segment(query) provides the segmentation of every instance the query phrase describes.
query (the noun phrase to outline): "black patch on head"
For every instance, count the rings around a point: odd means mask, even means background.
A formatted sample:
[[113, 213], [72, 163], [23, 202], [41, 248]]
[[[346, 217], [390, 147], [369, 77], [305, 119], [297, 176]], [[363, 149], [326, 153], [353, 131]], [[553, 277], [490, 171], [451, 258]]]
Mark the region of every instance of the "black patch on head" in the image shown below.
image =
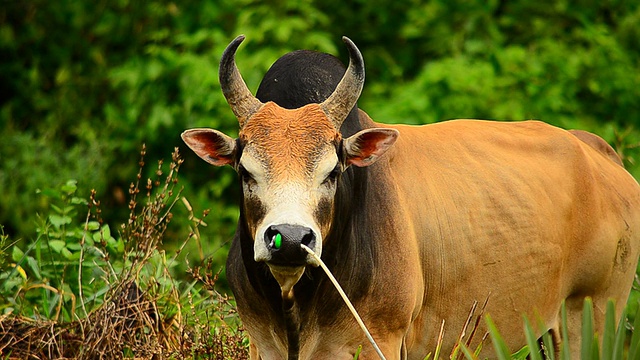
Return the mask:
[[263, 219], [266, 214], [266, 209], [260, 199], [255, 196], [244, 194], [244, 212], [248, 227], [251, 229], [255, 229], [258, 223]]
[[316, 220], [321, 227], [328, 226], [326, 225], [330, 224], [333, 216], [333, 210], [332, 201], [324, 198], [320, 200], [320, 201], [314, 213], [314, 216]]
[[[265, 75], [257, 90], [256, 97], [263, 102], [272, 101], [282, 107], [289, 109], [296, 109], [312, 103], [320, 103], [331, 95], [344, 75], [346, 68], [342, 62], [334, 56], [328, 54], [306, 50], [299, 50], [284, 55], [274, 63]], [[358, 112], [356, 103], [340, 129], [343, 137], [348, 137], [359, 131]]]

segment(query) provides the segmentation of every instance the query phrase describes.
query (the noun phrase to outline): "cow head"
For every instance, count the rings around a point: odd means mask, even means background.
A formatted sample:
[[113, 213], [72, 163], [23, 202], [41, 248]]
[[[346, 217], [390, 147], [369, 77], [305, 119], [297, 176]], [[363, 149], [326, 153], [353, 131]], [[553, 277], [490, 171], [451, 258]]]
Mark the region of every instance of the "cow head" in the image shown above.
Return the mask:
[[243, 210], [253, 245], [255, 262], [266, 262], [286, 295], [302, 275], [307, 265], [320, 265], [301, 248], [302, 243], [321, 255], [323, 243], [331, 229], [334, 210], [334, 200], [341, 173], [350, 165], [363, 167], [374, 163], [396, 140], [398, 131], [384, 128], [375, 128], [363, 130], [344, 140], [339, 131], [342, 123], [356, 103], [364, 84], [364, 63], [359, 50], [347, 37], [343, 38], [350, 52], [350, 64], [345, 74], [332, 95], [320, 104], [310, 104], [297, 109], [285, 109], [272, 102], [263, 103], [253, 96], [242, 79], [234, 60], [236, 50], [245, 37], [239, 36], [227, 48], [223, 54], [220, 67], [220, 81], [223, 92], [239, 122], [240, 132], [237, 141], [214, 129], [191, 129], [182, 133], [183, 140], [196, 154], [213, 166], [232, 165], [240, 175], [243, 189]]

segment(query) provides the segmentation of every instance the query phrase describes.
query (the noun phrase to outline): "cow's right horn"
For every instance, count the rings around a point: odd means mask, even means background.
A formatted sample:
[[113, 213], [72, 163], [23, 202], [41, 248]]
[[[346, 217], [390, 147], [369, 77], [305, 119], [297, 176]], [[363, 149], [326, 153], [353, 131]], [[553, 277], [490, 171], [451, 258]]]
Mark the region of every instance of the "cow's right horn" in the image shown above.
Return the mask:
[[227, 47], [223, 53], [220, 63], [219, 80], [223, 93], [239, 122], [240, 128], [242, 128], [253, 114], [258, 111], [263, 104], [251, 93], [241, 76], [235, 62], [235, 54], [237, 49], [245, 38], [243, 34], [233, 40]]
[[320, 105], [324, 112], [339, 130], [342, 124], [356, 103], [360, 95], [364, 85], [365, 75], [365, 71], [363, 58], [359, 50], [353, 42], [347, 37], [343, 36], [342, 40], [346, 43], [350, 57], [349, 66], [341, 80], [332, 94], [324, 101]]

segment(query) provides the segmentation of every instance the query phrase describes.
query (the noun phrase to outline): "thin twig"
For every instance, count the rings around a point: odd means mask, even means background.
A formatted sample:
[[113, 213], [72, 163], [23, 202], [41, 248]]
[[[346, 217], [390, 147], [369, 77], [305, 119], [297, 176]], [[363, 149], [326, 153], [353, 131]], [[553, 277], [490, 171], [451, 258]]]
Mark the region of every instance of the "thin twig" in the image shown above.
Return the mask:
[[[78, 281], [79, 297], [84, 316], [84, 318], [88, 318], [88, 313], [85, 306], [84, 301], [83, 285], [82, 272], [82, 268], [84, 260], [84, 254], [86, 239], [86, 237], [89, 231], [88, 228], [89, 220], [90, 222], [91, 211], [88, 211], [84, 226], [83, 234], [81, 239], [80, 246], [80, 255], [78, 263]], [[82, 327], [82, 332], [84, 335], [84, 330]]]
[[458, 359], [458, 358], [460, 354], [458, 350], [459, 350], [460, 344], [463, 344], [463, 340], [466, 335], [466, 331], [472, 319], [478, 304], [478, 303], [475, 299], [474, 301], [466, 321], [465, 322], [461, 332], [455, 346], [450, 355], [451, 360], [452, 359]]
[[441, 326], [438, 337], [437, 342], [436, 348], [434, 356], [434, 360], [439, 360], [439, 357], [443, 341], [444, 335], [445, 319], [443, 319], [441, 325]]

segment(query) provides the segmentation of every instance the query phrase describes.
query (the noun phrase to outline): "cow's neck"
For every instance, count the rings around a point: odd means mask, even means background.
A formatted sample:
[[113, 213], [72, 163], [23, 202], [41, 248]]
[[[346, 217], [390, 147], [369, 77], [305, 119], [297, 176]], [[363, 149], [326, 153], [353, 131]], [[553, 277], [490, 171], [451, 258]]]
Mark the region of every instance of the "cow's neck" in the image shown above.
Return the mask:
[[300, 318], [299, 307], [292, 292], [289, 297], [283, 295], [282, 307], [284, 318], [287, 339], [288, 351], [288, 360], [297, 360], [299, 356], [300, 344]]

